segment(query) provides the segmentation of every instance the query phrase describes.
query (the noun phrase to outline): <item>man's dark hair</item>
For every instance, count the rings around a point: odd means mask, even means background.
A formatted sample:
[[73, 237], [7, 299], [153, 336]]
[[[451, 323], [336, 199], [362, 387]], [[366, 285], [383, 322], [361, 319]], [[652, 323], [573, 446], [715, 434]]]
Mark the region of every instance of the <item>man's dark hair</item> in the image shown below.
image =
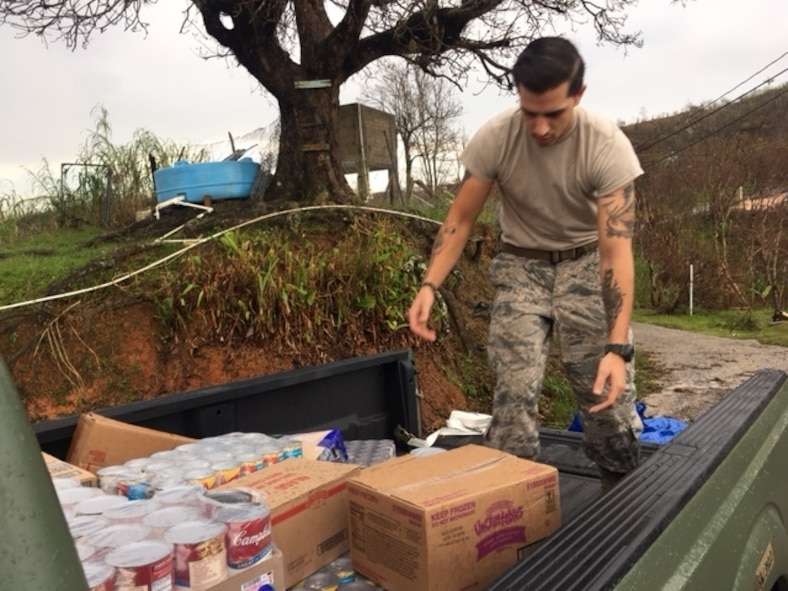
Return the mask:
[[553, 89], [565, 82], [569, 82], [568, 96], [574, 96], [582, 89], [584, 73], [584, 63], [578, 51], [572, 43], [562, 37], [544, 37], [532, 41], [522, 52], [512, 70], [512, 76], [517, 86], [521, 86], [533, 92], [540, 94]]

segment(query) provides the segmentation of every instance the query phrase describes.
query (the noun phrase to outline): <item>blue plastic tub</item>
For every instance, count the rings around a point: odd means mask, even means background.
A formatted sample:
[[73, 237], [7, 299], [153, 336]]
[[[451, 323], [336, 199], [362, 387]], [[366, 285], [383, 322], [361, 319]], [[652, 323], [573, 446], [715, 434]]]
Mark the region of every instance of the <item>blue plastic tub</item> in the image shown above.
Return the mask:
[[194, 163], [181, 160], [175, 162], [172, 167], [161, 168], [154, 172], [157, 202], [161, 203], [182, 195], [187, 202], [202, 203], [205, 196], [210, 196], [211, 200], [248, 198], [251, 194], [252, 187], [261, 165], [248, 158], [238, 160]]

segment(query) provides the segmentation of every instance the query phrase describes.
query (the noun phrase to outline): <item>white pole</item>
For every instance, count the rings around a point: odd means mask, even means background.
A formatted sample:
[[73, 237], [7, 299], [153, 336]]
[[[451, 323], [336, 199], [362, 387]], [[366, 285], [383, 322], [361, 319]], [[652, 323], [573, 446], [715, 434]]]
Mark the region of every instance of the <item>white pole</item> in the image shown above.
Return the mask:
[[690, 270], [689, 293], [689, 315], [692, 316], [693, 314], [693, 281], [694, 275], [693, 271], [694, 271], [692, 263], [690, 266]]

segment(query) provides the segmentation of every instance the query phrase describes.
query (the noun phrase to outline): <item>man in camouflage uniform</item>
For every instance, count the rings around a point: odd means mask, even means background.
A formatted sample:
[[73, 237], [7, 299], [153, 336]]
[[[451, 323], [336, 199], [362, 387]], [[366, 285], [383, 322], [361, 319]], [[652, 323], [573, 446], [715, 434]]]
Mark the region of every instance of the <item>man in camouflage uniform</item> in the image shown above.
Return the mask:
[[424, 281], [409, 311], [410, 330], [429, 341], [436, 338], [427, 323], [438, 287], [455, 265], [494, 183], [501, 190], [501, 251], [492, 262], [488, 274], [497, 291], [492, 309], [488, 349], [490, 363], [496, 375], [492, 424], [488, 436], [490, 445], [526, 458], [538, 459], [539, 447], [538, 400], [553, 334], [557, 337], [563, 364], [573, 389], [584, 433], [584, 450], [600, 468], [603, 487], [607, 489], [638, 465], [641, 422], [635, 410], [633, 352], [630, 322], [634, 296], [634, 266], [632, 250], [635, 199], [633, 181], [643, 173], [630, 142], [615, 124], [578, 106], [585, 90], [583, 61], [573, 44], [559, 37], [545, 37], [528, 44], [512, 70], [521, 104], [496, 116], [478, 130], [460, 157], [467, 173], [438, 234]]

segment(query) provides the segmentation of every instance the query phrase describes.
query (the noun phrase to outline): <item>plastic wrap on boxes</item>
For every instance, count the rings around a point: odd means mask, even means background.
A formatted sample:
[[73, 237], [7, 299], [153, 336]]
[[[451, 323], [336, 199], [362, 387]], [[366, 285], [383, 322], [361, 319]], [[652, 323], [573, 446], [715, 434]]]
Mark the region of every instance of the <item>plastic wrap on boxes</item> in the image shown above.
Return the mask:
[[348, 456], [348, 462], [356, 465], [368, 466], [383, 462], [396, 456], [396, 449], [394, 440], [383, 439], [385, 440], [364, 440], [346, 441], [345, 446]]

